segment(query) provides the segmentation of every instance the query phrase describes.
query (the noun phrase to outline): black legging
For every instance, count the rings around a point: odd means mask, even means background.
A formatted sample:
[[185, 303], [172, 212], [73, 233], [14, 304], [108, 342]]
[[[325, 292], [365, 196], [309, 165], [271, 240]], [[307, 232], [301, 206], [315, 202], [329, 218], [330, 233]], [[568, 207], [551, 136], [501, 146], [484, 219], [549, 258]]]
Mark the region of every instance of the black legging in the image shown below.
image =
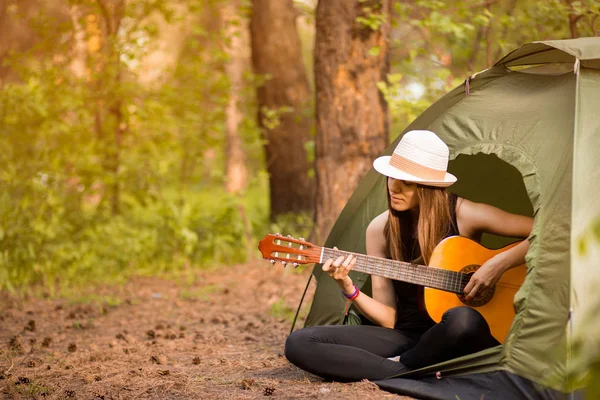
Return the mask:
[[[369, 325], [323, 326], [308, 327], [294, 332], [286, 339], [285, 354], [289, 361], [304, 370], [329, 380], [350, 381], [385, 379], [411, 369], [423, 367], [482, 350], [500, 344], [491, 336], [488, 324], [478, 311], [468, 307], [458, 307], [449, 310], [444, 314], [441, 321], [428, 330], [420, 337], [412, 337], [398, 330]], [[387, 357], [393, 357], [401, 355], [401, 362], [391, 361]]]

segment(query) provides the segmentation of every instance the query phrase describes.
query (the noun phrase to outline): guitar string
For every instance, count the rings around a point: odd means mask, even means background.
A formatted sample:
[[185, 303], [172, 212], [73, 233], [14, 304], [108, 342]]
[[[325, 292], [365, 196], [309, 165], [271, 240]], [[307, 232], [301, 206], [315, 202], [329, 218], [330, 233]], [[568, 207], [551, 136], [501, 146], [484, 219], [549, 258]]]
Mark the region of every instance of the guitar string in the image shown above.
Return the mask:
[[[322, 254], [323, 258], [334, 258], [340, 255], [347, 255], [351, 254], [357, 257], [357, 267], [365, 269], [362, 272], [370, 273], [370, 270], [376, 271], [380, 274], [386, 274], [390, 277], [396, 277], [400, 280], [459, 294], [462, 294], [464, 288], [470, 279], [470, 275], [460, 272], [448, 270], [436, 267], [420, 265], [401, 261], [377, 258], [374, 262], [368, 260], [374, 257], [352, 252], [322, 248], [323, 252]], [[499, 281], [495, 286], [509, 288], [518, 290], [520, 286], [506, 282]], [[291, 263], [295, 259], [289, 259]]]
[[[460, 272], [448, 270], [436, 267], [413, 264], [401, 261], [385, 259], [378, 259], [375, 261], [368, 261], [369, 256], [350, 252], [335, 251], [326, 249], [324, 253], [329, 258], [339, 257], [339, 255], [345, 255], [352, 254], [357, 257], [357, 266], [361, 267], [369, 274], [369, 270], [386, 273], [389, 276], [393, 276], [397, 277], [401, 280], [411, 283], [420, 284], [427, 282], [426, 286], [437, 288], [451, 292], [462, 294], [464, 288], [470, 279], [470, 275]], [[506, 282], [498, 281], [494, 286], [519, 290], [520, 286]], [[408, 271], [411, 267], [414, 271], [412, 272]], [[429, 272], [432, 276], [428, 277]]]
[[[389, 276], [394, 276], [406, 281], [413, 283], [425, 283], [425, 286], [437, 286], [450, 291], [456, 290], [456, 284], [452, 285], [452, 283], [448, 276], [438, 276], [434, 275], [435, 269], [428, 270], [418, 265], [408, 263], [400, 262], [406, 268], [398, 268], [398, 265], [394, 265], [394, 260], [378, 260], [374, 262], [368, 262], [366, 256], [356, 254], [357, 258], [357, 266], [385, 273], [387, 272]], [[439, 269], [438, 272], [443, 274], [445, 270]], [[428, 271], [432, 271], [432, 276], [428, 276]], [[338, 254], [334, 251], [334, 257]], [[447, 286], [451, 283], [451, 287]]]
[[[425, 283], [425, 286], [434, 287], [451, 292], [462, 294], [462, 290], [467, 283], [470, 276], [466, 274], [434, 267], [424, 266], [394, 260], [378, 259], [374, 262], [369, 262], [368, 256], [351, 252], [341, 251], [337, 251], [325, 248], [322, 258], [333, 258], [342, 255], [354, 254], [357, 258], [356, 265], [363, 268], [374, 270], [398, 277], [402, 280], [412, 283], [421, 284]], [[397, 268], [400, 266], [405, 268]]]
[[[431, 268], [427, 269], [417, 265], [407, 263], [405, 264], [395, 264], [392, 262], [379, 261], [373, 263], [374, 269], [384, 272], [387, 272], [389, 276], [399, 278], [402, 280], [423, 285], [437, 288], [449, 291], [455, 291], [457, 288], [455, 282], [453, 282], [447, 274], [440, 270], [437, 271]], [[366, 267], [369, 263], [362, 258], [359, 263], [358, 259], [357, 261], [360, 265]], [[403, 266], [404, 268], [399, 268], [399, 266]]]
[[[462, 293], [462, 289], [467, 284], [469, 276], [463, 273], [443, 269], [434, 267], [423, 266], [394, 260], [379, 259], [375, 262], [368, 262], [369, 256], [351, 252], [323, 248], [323, 258], [335, 257], [339, 254], [352, 254], [356, 256], [358, 266], [368, 269], [375, 269], [408, 282], [418, 284], [424, 284], [424, 286], [429, 286], [456, 293]], [[404, 266], [404, 268], [398, 268], [398, 266]], [[430, 277], [427, 273], [431, 273]]]
[[[342, 254], [346, 255], [351, 254], [357, 257], [357, 264], [359, 268], [364, 268], [368, 274], [370, 270], [376, 270], [389, 276], [398, 277], [398, 279], [412, 283], [418, 284], [460, 294], [464, 291], [460, 290], [467, 284], [469, 276], [463, 273], [428, 266], [424, 266], [400, 261], [384, 259], [378, 259], [373, 262], [369, 262], [370, 256], [351, 252], [322, 248], [322, 252], [323, 259], [332, 257], [336, 257]], [[289, 259], [290, 262], [295, 260]]]

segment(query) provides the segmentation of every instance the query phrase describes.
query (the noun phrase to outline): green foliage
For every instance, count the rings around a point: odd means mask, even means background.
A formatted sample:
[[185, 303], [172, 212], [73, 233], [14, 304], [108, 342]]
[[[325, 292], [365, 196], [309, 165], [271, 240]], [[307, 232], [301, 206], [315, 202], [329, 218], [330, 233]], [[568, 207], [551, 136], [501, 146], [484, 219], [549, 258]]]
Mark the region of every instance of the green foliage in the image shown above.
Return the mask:
[[[392, 76], [401, 76], [401, 80], [382, 82], [378, 86], [389, 102], [393, 125], [391, 129], [397, 133], [402, 130], [425, 108], [451, 89], [462, 83], [469, 76], [490, 66], [511, 50], [531, 41], [571, 38], [570, 19], [574, 20], [575, 36], [596, 36], [600, 27], [600, 3], [594, 0], [572, 1], [560, 0], [540, 1], [534, 0], [490, 2], [420, 0], [413, 2], [396, 1], [392, 24], [400, 34], [394, 35], [390, 47]], [[423, 95], [413, 96], [405, 90], [410, 85], [420, 85]]]
[[286, 106], [281, 107], [277, 108], [269, 108], [264, 105], [261, 109], [261, 119], [262, 123], [265, 128], [270, 130], [275, 128], [279, 126], [282, 114], [289, 113], [294, 111], [292, 107]]
[[[121, 215], [100, 218], [95, 215], [68, 223], [60, 217], [65, 215], [55, 213], [49, 225], [37, 219], [31, 222], [35, 229], [26, 231], [30, 235], [17, 235], [7, 229], [13, 225], [9, 219], [3, 229], [7, 231], [3, 243], [10, 243], [0, 263], [0, 281], [5, 288], [41, 283], [50, 288], [57, 284], [71, 286], [83, 285], [90, 281], [107, 282], [119, 282], [132, 273], [150, 274], [185, 269], [192, 265], [243, 263], [247, 256], [242, 245], [244, 227], [238, 213], [238, 198], [216, 189], [206, 193], [189, 194], [183, 203], [167, 197], [139, 204], [132, 199], [128, 200], [128, 212]], [[267, 220], [267, 211], [265, 203], [258, 193], [263, 191], [257, 188], [251, 190], [250, 198], [263, 204], [249, 203], [247, 207], [257, 210], [251, 215], [252, 220]], [[264, 224], [254, 230], [264, 232]]]
[[270, 310], [270, 314], [277, 319], [286, 321], [292, 324], [295, 314], [295, 310], [286, 305], [285, 297], [281, 297], [281, 298], [274, 302], [271, 306]]
[[[356, 22], [360, 24], [362, 27], [367, 28], [373, 31], [377, 31], [386, 21], [387, 16], [385, 14], [382, 10], [382, 6], [379, 2], [375, 4], [365, 5], [362, 8], [362, 14], [356, 18]], [[365, 4], [368, 0], [359, 0], [359, 3]]]
[[375, 47], [371, 47], [367, 53], [370, 57], [371, 56], [375, 57], [379, 55], [381, 49], [380, 46], [373, 46]]
[[209, 301], [210, 298], [210, 294], [224, 289], [218, 285], [208, 285], [197, 289], [191, 289], [187, 288], [185, 289], [181, 289], [178, 293], [178, 297], [184, 300], [196, 300]]
[[[589, 399], [596, 399], [600, 393], [600, 329], [596, 321], [600, 308], [600, 300], [592, 298], [593, 303], [585, 308], [581, 307], [578, 311], [585, 313], [579, 317], [579, 325], [570, 343], [571, 361], [568, 366], [567, 372], [567, 380], [565, 391], [575, 390], [585, 388], [585, 397]], [[592, 259], [600, 247], [600, 217], [596, 217], [577, 239], [578, 251], [575, 255], [577, 262], [584, 262], [593, 265], [596, 260]], [[593, 277], [591, 278], [590, 284], [594, 284]], [[554, 382], [559, 380], [553, 377]]]
[[[252, 222], [253, 233], [261, 234], [268, 229], [268, 197], [261, 136], [255, 121], [254, 78], [249, 76], [247, 88], [241, 94], [244, 117], [239, 128], [246, 150], [250, 179], [244, 198], [224, 192], [225, 107], [229, 94], [229, 84], [224, 67], [228, 57], [222, 45], [227, 39], [220, 30], [203, 29], [185, 36], [178, 61], [172, 69], [164, 71], [156, 84], [143, 83], [138, 78], [141, 60], [158, 46], [162, 27], [181, 21], [192, 7], [199, 16], [213, 6], [209, 3], [127, 0], [120, 32], [103, 40], [98, 54], [86, 57], [87, 74], [76, 76], [70, 68], [77, 58], [76, 23], [56, 17], [50, 8], [42, 7], [32, 20], [16, 12], [17, 23], [31, 28], [40, 39], [32, 49], [13, 51], [5, 63], [14, 74], [14, 79], [2, 83], [0, 97], [0, 188], [0, 290], [20, 290], [31, 285], [40, 285], [50, 291], [86, 285], [91, 282], [120, 283], [132, 274], [170, 273], [191, 268], [242, 262], [249, 256], [244, 245], [244, 226], [239, 214], [239, 203], [243, 203]], [[94, 0], [71, 1], [81, 12], [77, 21], [89, 40], [90, 21], [102, 21], [102, 11]]]
[[[578, 333], [572, 340], [570, 344], [571, 358], [567, 370], [567, 379], [564, 391], [571, 391], [585, 388], [585, 399], [597, 399], [600, 392], [600, 340], [598, 340], [598, 334], [600, 334], [596, 321], [597, 316], [600, 309], [600, 302], [596, 300], [594, 304], [589, 308], [579, 329]], [[556, 381], [558, 379], [550, 378]]]
[[283, 214], [278, 216], [275, 222], [272, 222], [270, 226], [270, 232], [275, 233], [280, 233], [292, 236], [296, 238], [308, 238], [313, 227], [313, 216], [306, 213], [293, 214], [292, 212], [287, 214]]
[[[598, 330], [589, 325], [585, 327], [588, 334], [581, 336], [575, 338], [571, 346], [572, 360], [567, 371], [567, 383], [565, 390], [575, 390], [585, 388], [587, 399], [597, 399], [600, 392], [600, 344], [597, 339]], [[596, 304], [589, 316], [591, 320], [595, 320], [595, 317], [600, 309], [600, 304]]]
[[588, 227], [583, 233], [577, 240], [578, 248], [578, 257], [584, 257], [588, 255], [588, 248], [600, 242], [600, 216], [590, 223]]
[[[269, 223], [267, 183], [262, 137], [256, 122], [257, 113], [253, 90], [268, 78], [247, 74], [239, 104], [243, 117], [240, 126], [250, 179], [242, 198], [225, 193], [225, 113], [231, 86], [224, 69], [228, 61], [226, 28], [213, 23], [224, 0], [202, 2], [191, 0], [126, 0], [118, 31], [107, 34], [106, 10], [115, 28], [116, 9], [102, 10], [96, 0], [65, 0], [63, 5], [41, 3], [30, 15], [16, 2], [7, 18], [15, 25], [31, 31], [32, 42], [11, 48], [2, 63], [11, 73], [0, 84], [0, 289], [16, 290], [36, 283], [52, 290], [91, 282], [121, 282], [132, 274], [172, 273], [246, 260], [245, 229], [238, 211], [243, 204], [256, 242], [268, 231], [308, 237], [312, 228], [312, 215], [287, 215]], [[392, 138], [441, 95], [473, 73], [486, 68], [510, 49], [529, 41], [571, 37], [570, 17], [579, 36], [598, 33], [600, 3], [590, 0], [569, 2], [557, 0], [492, 2], [485, 8], [466, 1], [421, 0], [414, 2], [395, 2], [394, 27], [390, 50], [392, 72], [378, 87], [388, 103], [392, 119]], [[161, 47], [165, 28], [178, 28], [184, 40], [175, 63], [150, 83], [141, 81], [148, 56]], [[361, 1], [358, 26], [376, 32], [385, 21], [380, 2]], [[305, 23], [300, 34], [304, 46], [303, 57], [311, 73], [313, 32]], [[289, 108], [260, 110], [266, 128], [277, 126]], [[313, 23], [315, 3], [294, 2], [305, 22]], [[94, 39], [94, 29], [103, 34], [96, 51], [82, 58], [78, 51], [86, 51]], [[306, 143], [307, 156], [314, 159], [314, 141]], [[72, 66], [83, 61], [83, 74], [74, 74]], [[246, 0], [239, 5], [246, 19], [250, 3]], [[383, 49], [373, 46], [368, 55], [378, 57]], [[589, 242], [579, 241], [580, 252], [585, 252]], [[312, 104], [304, 108], [312, 114]]]
[[414, 98], [406, 89], [406, 82], [403, 82], [403, 78], [401, 74], [389, 74], [387, 78], [387, 82], [378, 82], [377, 86], [387, 103], [392, 117], [392, 122], [393, 126], [398, 126], [403, 127], [423, 112], [432, 102], [427, 98]]
[[35, 398], [39, 396], [44, 397], [49, 395], [53, 393], [55, 389], [51, 388], [52, 387], [47, 387], [42, 384], [35, 382], [30, 382], [26, 384], [15, 385], [15, 389], [17, 393]]

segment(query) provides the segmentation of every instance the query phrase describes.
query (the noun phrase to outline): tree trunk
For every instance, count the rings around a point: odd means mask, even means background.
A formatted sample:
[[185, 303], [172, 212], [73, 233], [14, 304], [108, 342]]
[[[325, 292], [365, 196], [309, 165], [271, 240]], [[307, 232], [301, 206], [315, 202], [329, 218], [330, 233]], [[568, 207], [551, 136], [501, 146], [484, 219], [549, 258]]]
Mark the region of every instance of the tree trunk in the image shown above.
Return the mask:
[[[95, 105], [95, 128], [98, 140], [100, 144], [103, 159], [102, 166], [108, 178], [105, 182], [108, 189], [111, 213], [115, 215], [119, 214], [121, 193], [119, 172], [121, 163], [122, 140], [128, 129], [128, 124], [123, 111], [123, 105], [124, 101], [119, 91], [123, 83], [121, 54], [117, 42], [121, 25], [124, 17], [127, 0], [96, 0], [96, 8], [86, 16], [87, 47], [88, 61], [90, 68], [90, 84], [96, 94]], [[93, 73], [98, 75], [92, 79]]]
[[227, 191], [240, 197], [238, 203], [238, 211], [244, 226], [245, 240], [248, 258], [252, 260], [255, 252], [252, 240], [251, 225], [241, 198], [241, 194], [247, 186], [247, 170], [243, 143], [238, 129], [242, 119], [242, 112], [239, 108], [240, 94], [243, 88], [243, 74], [248, 62], [248, 37], [245, 22], [238, 14], [238, 1], [233, 1], [223, 9], [223, 17], [226, 29], [226, 36], [230, 41], [227, 51], [229, 56], [229, 60], [226, 66], [226, 70], [230, 85], [229, 97], [226, 112], [226, 135], [227, 139], [226, 158], [226, 172], [227, 180], [226, 185]]
[[237, 14], [237, 4], [235, 0], [222, 11], [226, 29], [226, 36], [230, 41], [227, 51], [229, 60], [226, 66], [226, 70], [230, 85], [229, 96], [226, 111], [226, 135], [227, 139], [226, 158], [226, 173], [227, 179], [226, 186], [229, 193], [237, 193], [245, 189], [247, 181], [247, 174], [243, 144], [237, 128], [242, 120], [242, 113], [239, 108], [240, 94], [243, 87], [243, 74], [246, 64], [245, 43], [247, 46], [247, 37], [243, 22]]
[[89, 76], [87, 65], [87, 61], [88, 49], [86, 41], [86, 35], [85, 28], [82, 26], [81, 21], [83, 13], [80, 6], [74, 4], [69, 7], [70, 16], [74, 31], [73, 38], [74, 43], [73, 50], [73, 59], [70, 66], [73, 74], [77, 79], [82, 79]]
[[[490, 68], [495, 60], [492, 60], [492, 27], [493, 17], [490, 17], [486, 28], [486, 64], [487, 68]], [[487, 9], [490, 13], [491, 15], [490, 7], [488, 4]]]
[[[9, 57], [12, 52], [18, 53], [24, 53], [30, 50], [43, 39], [39, 29], [35, 24], [30, 23], [31, 19], [39, 18], [39, 14], [51, 18], [55, 21], [61, 23], [66, 23], [65, 1], [53, 0], [0, 0], [0, 88], [6, 83], [10, 81], [22, 81], [18, 71], [11, 67], [9, 63], [4, 63], [5, 59]], [[38, 57], [38, 52], [32, 51], [31, 57]]]
[[[316, 171], [317, 185], [316, 208], [316, 241], [324, 241], [341, 211], [362, 178], [371, 167], [374, 160], [389, 144], [387, 104], [375, 84], [385, 80], [389, 70], [388, 53], [388, 35], [390, 31], [390, 0], [371, 1], [363, 2], [356, 0], [324, 0], [319, 2], [316, 12], [315, 72], [316, 94]], [[384, 14], [385, 22], [374, 30], [357, 21], [357, 17], [375, 19], [364, 14], [364, 7], [370, 7], [373, 13]]]
[[266, 151], [267, 167], [270, 177], [271, 220], [281, 214], [289, 212], [314, 211], [314, 180], [309, 177], [309, 171], [312, 167], [305, 146], [311, 139], [311, 132], [313, 125], [310, 109], [311, 105], [311, 91], [302, 58], [300, 41], [296, 25], [296, 15], [292, 0], [253, 0], [253, 8], [250, 26], [252, 49], [252, 62], [255, 73], [265, 77], [265, 83], [257, 89], [258, 105], [258, 123], [263, 130], [266, 141]]
[[8, 2], [5, 0], [0, 0], [0, 89], [3, 85], [4, 81], [4, 77], [8, 74], [9, 68], [4, 65], [4, 59], [8, 54], [10, 49], [9, 45], [10, 43], [8, 39], [10, 39], [10, 27], [8, 15]]
[[569, 13], [568, 17], [569, 21], [569, 27], [571, 35], [571, 38], [578, 38], [580, 35], [578, 31], [577, 24], [577, 23], [582, 17], [582, 15], [577, 15], [575, 14], [575, 10], [573, 8], [573, 0], [566, 0], [566, 2], [569, 7]]

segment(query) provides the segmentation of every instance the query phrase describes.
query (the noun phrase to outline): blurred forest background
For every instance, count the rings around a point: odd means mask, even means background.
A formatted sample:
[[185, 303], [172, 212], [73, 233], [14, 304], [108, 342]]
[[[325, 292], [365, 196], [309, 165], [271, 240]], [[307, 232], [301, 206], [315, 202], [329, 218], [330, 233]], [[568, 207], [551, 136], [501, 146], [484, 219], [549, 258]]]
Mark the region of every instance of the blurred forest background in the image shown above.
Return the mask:
[[395, 0], [281, 0], [0, 0], [0, 291], [21, 292], [35, 286], [51, 292], [96, 282], [117, 283], [134, 274], [156, 274], [240, 263], [259, 257], [255, 243], [268, 232], [279, 232], [323, 240], [347, 200], [375, 157], [426, 107], [472, 74], [491, 66], [507, 52], [530, 41], [599, 35], [600, 31], [600, 3], [593, 0], [471, 0], [467, 1]]

